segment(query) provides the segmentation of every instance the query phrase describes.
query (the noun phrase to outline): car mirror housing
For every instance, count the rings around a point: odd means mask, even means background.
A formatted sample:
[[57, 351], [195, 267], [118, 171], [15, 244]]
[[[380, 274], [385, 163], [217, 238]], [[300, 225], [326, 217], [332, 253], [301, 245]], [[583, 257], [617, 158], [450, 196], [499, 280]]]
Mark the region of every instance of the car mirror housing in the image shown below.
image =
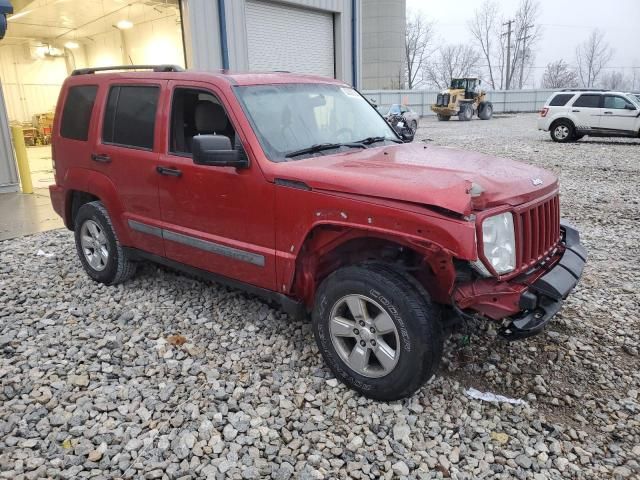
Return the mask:
[[6, 15], [12, 14], [14, 11], [12, 4], [7, 0], [0, 0], [0, 41], [4, 38], [7, 28], [7, 20]]
[[192, 148], [193, 156], [193, 160], [195, 164], [212, 166], [242, 168], [248, 168], [249, 164], [248, 159], [241, 151], [232, 149], [231, 142], [228, 136], [218, 135], [198, 135], [193, 138]]

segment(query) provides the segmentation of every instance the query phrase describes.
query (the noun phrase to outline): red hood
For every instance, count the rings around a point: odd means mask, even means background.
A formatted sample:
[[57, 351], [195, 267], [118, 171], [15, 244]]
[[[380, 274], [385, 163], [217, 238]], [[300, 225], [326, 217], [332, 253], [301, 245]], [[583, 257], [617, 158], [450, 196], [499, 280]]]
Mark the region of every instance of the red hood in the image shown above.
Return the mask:
[[[397, 200], [439, 207], [462, 214], [467, 215], [473, 211], [507, 204], [512, 206], [522, 204], [544, 195], [558, 188], [557, 178], [548, 171], [523, 163], [473, 152], [416, 143], [367, 149], [332, 155], [321, 156], [282, 164], [278, 176], [289, 179], [302, 181], [315, 190], [325, 190]], [[477, 188], [474, 183], [483, 191], [479, 196], [474, 192]]]

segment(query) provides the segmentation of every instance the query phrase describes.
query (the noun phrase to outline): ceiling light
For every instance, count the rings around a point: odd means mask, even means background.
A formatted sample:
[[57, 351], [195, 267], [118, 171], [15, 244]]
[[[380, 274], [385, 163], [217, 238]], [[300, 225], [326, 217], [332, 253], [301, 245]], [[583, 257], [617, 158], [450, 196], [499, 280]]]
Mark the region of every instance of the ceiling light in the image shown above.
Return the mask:
[[127, 20], [121, 20], [117, 22], [116, 27], [119, 29], [123, 30], [130, 29], [133, 27], [133, 23], [131, 21]]
[[77, 42], [73, 41], [69, 41], [64, 44], [65, 48], [70, 49], [77, 49], [79, 48], [79, 44]]
[[32, 12], [30, 11], [32, 10], [27, 10], [13, 15], [7, 18], [7, 21], [12, 21], [22, 17]]

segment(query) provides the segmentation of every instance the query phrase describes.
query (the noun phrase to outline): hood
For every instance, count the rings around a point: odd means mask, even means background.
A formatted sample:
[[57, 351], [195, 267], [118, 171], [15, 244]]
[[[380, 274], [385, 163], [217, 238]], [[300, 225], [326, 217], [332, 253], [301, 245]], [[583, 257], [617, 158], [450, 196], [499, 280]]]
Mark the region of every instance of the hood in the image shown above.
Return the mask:
[[278, 175], [289, 179], [302, 181], [315, 190], [333, 191], [408, 202], [443, 208], [466, 216], [475, 211], [506, 204], [513, 206], [531, 201], [558, 188], [557, 178], [548, 171], [523, 163], [473, 152], [418, 143], [413, 143], [351, 151], [344, 153], [316, 157], [280, 164], [282, 168]]

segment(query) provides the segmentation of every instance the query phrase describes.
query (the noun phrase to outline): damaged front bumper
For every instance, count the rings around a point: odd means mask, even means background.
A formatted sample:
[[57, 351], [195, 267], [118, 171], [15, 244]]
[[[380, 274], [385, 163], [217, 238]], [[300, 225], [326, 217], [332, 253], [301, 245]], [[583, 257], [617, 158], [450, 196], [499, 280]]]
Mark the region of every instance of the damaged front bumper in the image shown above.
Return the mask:
[[459, 287], [454, 295], [454, 300], [460, 308], [474, 310], [494, 320], [508, 319], [508, 323], [500, 329], [500, 335], [509, 340], [525, 338], [539, 333], [560, 309], [564, 300], [577, 284], [582, 274], [587, 258], [587, 251], [580, 242], [579, 232], [569, 224], [561, 221], [561, 229], [563, 233], [562, 244], [564, 251], [553, 258], [548, 268], [543, 267], [522, 278], [504, 282], [493, 280], [476, 282]]

